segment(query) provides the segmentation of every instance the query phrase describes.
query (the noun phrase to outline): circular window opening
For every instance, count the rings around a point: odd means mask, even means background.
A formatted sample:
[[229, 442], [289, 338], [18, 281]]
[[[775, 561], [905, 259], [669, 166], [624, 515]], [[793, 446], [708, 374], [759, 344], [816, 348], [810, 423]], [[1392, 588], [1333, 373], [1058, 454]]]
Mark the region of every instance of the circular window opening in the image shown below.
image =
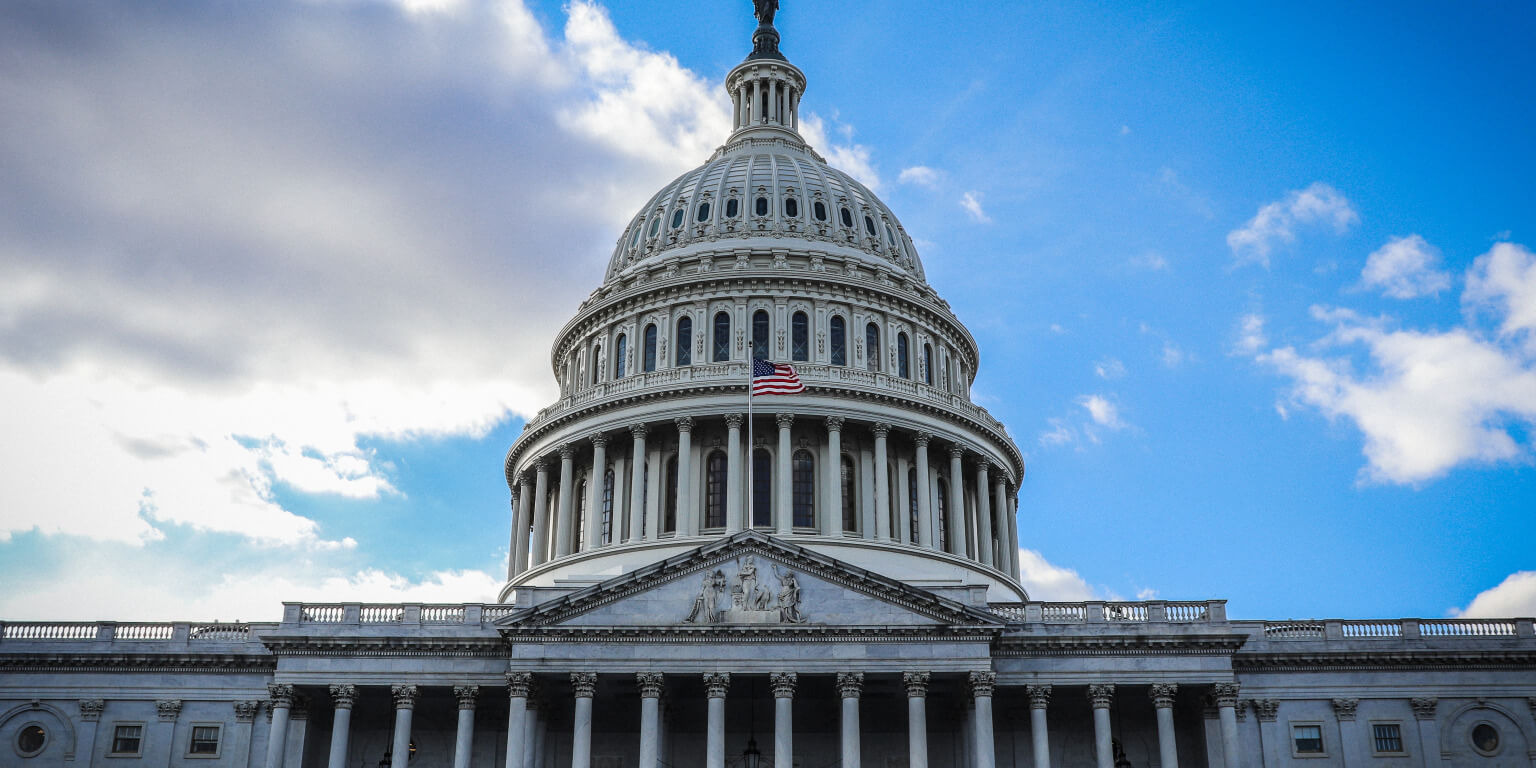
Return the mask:
[[1488, 723], [1480, 723], [1471, 730], [1470, 735], [1472, 746], [1479, 752], [1485, 755], [1491, 755], [1498, 752], [1500, 744], [1500, 736], [1498, 730], [1492, 725]]
[[18, 734], [16, 744], [18, 751], [26, 758], [40, 753], [46, 745], [46, 732], [41, 726], [35, 724], [24, 727]]

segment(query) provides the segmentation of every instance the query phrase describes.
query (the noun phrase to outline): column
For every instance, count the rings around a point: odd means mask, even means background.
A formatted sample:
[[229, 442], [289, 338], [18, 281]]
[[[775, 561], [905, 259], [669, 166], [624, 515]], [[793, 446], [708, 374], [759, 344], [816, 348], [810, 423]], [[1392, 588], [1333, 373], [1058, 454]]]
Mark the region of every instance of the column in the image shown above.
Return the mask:
[[479, 687], [475, 685], [461, 685], [452, 688], [458, 704], [458, 715], [453, 762], [454, 768], [469, 768], [473, 749], [474, 726], [476, 703]]
[[1160, 768], [1177, 768], [1177, 752], [1175, 731], [1173, 717], [1173, 710], [1177, 689], [1176, 684], [1153, 684], [1149, 693], [1155, 705], [1160, 759]]
[[644, 538], [649, 541], [659, 541], [661, 528], [663, 484], [662, 477], [664, 465], [663, 453], [659, 445], [663, 442], [659, 440], [649, 447], [647, 456], [645, 493]]
[[393, 685], [391, 691], [395, 706], [395, 722], [393, 743], [391, 749], [391, 768], [407, 768], [410, 757], [409, 750], [414, 702], [418, 693], [417, 685]]
[[995, 529], [999, 540], [996, 568], [1011, 576], [1013, 572], [1013, 561], [1017, 556], [1017, 544], [1012, 535], [1012, 528], [1008, 519], [1007, 480], [1000, 475], [994, 479], [994, 496], [993, 512], [996, 523]]
[[518, 556], [520, 532], [518, 521], [520, 516], [519, 505], [520, 499], [524, 496], [523, 485], [520, 481], [511, 487], [509, 530], [510, 528], [509, 553], [507, 575], [508, 581], [514, 578], [520, 573]]
[[928, 768], [928, 759], [926, 711], [926, 696], [930, 679], [930, 672], [903, 672], [903, 683], [908, 697], [909, 741], [908, 768]]
[[1221, 727], [1223, 759], [1226, 768], [1241, 768], [1235, 707], [1240, 688], [1238, 683], [1218, 683], [1213, 686], [1212, 695], [1217, 704]]
[[[94, 762], [95, 743], [99, 720], [105, 705], [104, 699], [83, 699], [78, 701], [80, 720], [77, 751], [75, 760], [89, 766]], [[249, 743], [249, 720], [240, 721], [246, 723], [245, 732], [247, 747]], [[240, 705], [248, 702], [237, 702], [235, 706], [238, 714]]]
[[677, 536], [697, 536], [699, 528], [697, 508], [691, 486], [693, 475], [691, 467], [692, 450], [691, 443], [692, 417], [682, 417], [674, 419], [678, 435], [678, 446], [676, 490], [678, 515]]
[[843, 532], [841, 431], [845, 422], [843, 417], [826, 417], [829, 462], [824, 475], [826, 486], [827, 512], [823, 520], [822, 531], [823, 535], [834, 535]]
[[1020, 562], [1018, 548], [1018, 532], [1017, 515], [1018, 505], [1017, 490], [1015, 487], [1013, 495], [1009, 497], [1009, 513], [1008, 518], [1010, 525], [1012, 544], [1011, 552], [1012, 574], [1015, 580], [1021, 580]]
[[606, 448], [609, 436], [599, 433], [589, 436], [593, 449], [592, 469], [589, 476], [586, 506], [582, 528], [585, 532], [585, 550], [594, 550], [602, 545], [601, 526], [602, 503], [607, 469]]
[[792, 532], [791, 436], [791, 428], [794, 418], [793, 413], [778, 413], [775, 418], [778, 429], [778, 443], [776, 460], [775, 501], [774, 512], [776, 533], [781, 536], [789, 536]]
[[730, 673], [707, 673], [703, 677], [708, 699], [706, 758], [706, 768], [724, 768], [724, 735], [725, 699], [730, 683]]
[[265, 768], [283, 768], [287, 733], [294, 693], [294, 686], [287, 684], [269, 683], [267, 687], [269, 693], [271, 717]]
[[979, 561], [985, 565], [994, 565], [993, 528], [989, 497], [989, 474], [990, 462], [984, 458], [977, 461], [976, 486], [976, 512], [978, 523], [978, 535], [977, 552]]
[[767, 111], [770, 121], [775, 122], [782, 122], [782, 117], [779, 113], [777, 97], [778, 95], [776, 80], [769, 80], [769, 106]]
[[523, 475], [519, 479], [518, 492], [515, 499], [517, 504], [514, 517], [512, 541], [513, 545], [512, 555], [513, 569], [517, 575], [529, 568], [532, 506], [535, 492], [534, 486], [527, 476]]
[[525, 768], [542, 768], [542, 755], [544, 718], [539, 700], [530, 689], [530, 695], [526, 701], [527, 713], [524, 725], [524, 735], [522, 753]]
[[555, 527], [555, 552], [557, 557], [563, 557], [575, 551], [573, 539], [575, 526], [573, 518], [574, 512], [574, 459], [576, 448], [572, 443], [560, 446], [559, 453], [561, 459], [560, 472], [560, 481], [557, 500], [557, 511]]
[[161, 751], [163, 746], [163, 755], [153, 755], [146, 752], [146, 757], [153, 762], [161, 762], [159, 758], [163, 756], [165, 765], [169, 765], [175, 752], [175, 732], [176, 724], [184, 703], [178, 699], [156, 701], [157, 723], [154, 727], [157, 731], [154, 737], [148, 740], [148, 750]]
[[333, 701], [334, 713], [328, 763], [328, 768], [346, 768], [348, 761], [350, 718], [356, 694], [356, 687], [352, 685], [334, 684], [329, 686], [329, 692]]
[[1088, 686], [1087, 696], [1092, 704], [1097, 768], [1115, 768], [1111, 730], [1110, 711], [1114, 693], [1114, 684], [1096, 684]]
[[795, 672], [780, 672], [769, 675], [775, 703], [775, 721], [774, 744], [772, 759], [774, 765], [793, 766], [793, 700], [798, 678]]
[[888, 542], [891, 538], [890, 520], [891, 516], [887, 439], [891, 425], [887, 423], [876, 423], [870, 428], [874, 438], [874, 486], [875, 514], [875, 537], [879, 540]]
[[641, 718], [638, 768], [658, 768], [660, 736], [659, 700], [662, 694], [664, 685], [664, 677], [662, 673], [650, 672], [638, 672], [635, 677], [641, 700]]
[[859, 701], [863, 684], [863, 673], [858, 672], [848, 673], [837, 673], [836, 683], [841, 699], [841, 768], [860, 768], [861, 763], [859, 709]]
[[963, 484], [963, 458], [965, 451], [963, 446], [955, 445], [950, 448], [949, 499], [947, 511], [949, 534], [949, 552], [964, 557], [967, 551]]
[[742, 414], [732, 413], [724, 416], [728, 430], [727, 447], [727, 489], [726, 534], [733, 534], [743, 530], [743, 476], [741, 428], [744, 418]]
[[1030, 701], [1031, 732], [1034, 768], [1050, 768], [1050, 755], [1047, 719], [1047, 710], [1052, 690], [1051, 685], [1030, 685], [1025, 688]]
[[548, 558], [549, 526], [548, 493], [548, 464], [542, 460], [535, 463], [536, 484], [534, 490], [531, 551], [529, 563], [532, 568], [545, 562]]
[[1279, 765], [1280, 756], [1278, 727], [1276, 723], [1279, 702], [1274, 699], [1253, 700], [1254, 708], [1260, 734], [1260, 747], [1264, 756], [1262, 765]]
[[591, 672], [571, 672], [570, 677], [574, 699], [574, 706], [572, 740], [572, 768], [590, 768], [591, 760], [592, 710], [598, 674]]
[[1417, 723], [1417, 727], [1420, 739], [1420, 750], [1426, 765], [1432, 764], [1441, 753], [1436, 716], [1437, 698], [1431, 697], [1416, 697], [1411, 699], [1411, 706]]
[[648, 425], [642, 423], [629, 425], [632, 436], [631, 471], [632, 473], [630, 495], [628, 534], [623, 540], [628, 542], [637, 541], [643, 538], [643, 528], [645, 515], [646, 467], [646, 437], [648, 433]]
[[990, 671], [970, 672], [968, 681], [972, 691], [975, 709], [975, 726], [974, 730], [975, 744], [976, 768], [995, 768], [995, 751], [993, 727], [992, 702], [996, 679], [996, 673]]
[[751, 112], [752, 122], [756, 124], [764, 122], [761, 112], [761, 100], [760, 98], [761, 84], [760, 80], [753, 80], [752, 85], [752, 91]]
[[916, 448], [916, 465], [915, 470], [917, 486], [919, 529], [918, 545], [924, 548], [933, 548], [935, 539], [930, 494], [928, 446], [932, 435], [922, 431], [914, 437]]
[[509, 709], [504, 768], [526, 768], [524, 759], [527, 740], [528, 703], [533, 674], [525, 671], [508, 672], [506, 677], [509, 700]]
[[255, 717], [259, 713], [262, 702], [258, 700], [233, 701], [233, 705], [237, 726], [237, 739], [234, 743], [234, 755], [235, 765], [248, 767], [252, 765], [252, 754], [254, 723]]
[[1351, 759], [1360, 743], [1356, 723], [1356, 715], [1359, 698], [1336, 698], [1331, 701], [1338, 726], [1341, 747], [1340, 752], [1340, 763], [1346, 768], [1356, 761]]

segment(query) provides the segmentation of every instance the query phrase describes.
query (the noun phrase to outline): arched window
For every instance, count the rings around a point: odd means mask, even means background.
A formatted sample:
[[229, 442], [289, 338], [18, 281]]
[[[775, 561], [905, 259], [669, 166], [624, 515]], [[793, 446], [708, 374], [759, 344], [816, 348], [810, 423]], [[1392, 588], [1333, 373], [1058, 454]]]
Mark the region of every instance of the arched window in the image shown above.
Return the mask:
[[680, 208], [675, 211], [671, 221], [671, 228], [674, 229], [681, 227], [685, 218], [685, 212]]
[[616, 344], [616, 348], [614, 372], [613, 378], [616, 380], [622, 378], [625, 374], [626, 363], [627, 343], [626, 335], [620, 334], [617, 339]]
[[793, 218], [797, 218], [799, 214], [798, 209], [798, 201], [796, 197], [785, 197], [784, 204], [784, 210], [786, 217]]
[[711, 452], [706, 461], [705, 494], [705, 506], [704, 529], [724, 528], [726, 523], [727, 459], [724, 451], [716, 450]]
[[847, 364], [846, 322], [842, 316], [833, 316], [830, 321], [829, 333], [830, 339], [830, 364], [838, 366], [843, 366]]
[[897, 372], [900, 377], [906, 379], [910, 379], [909, 353], [908, 338], [904, 332], [898, 333], [897, 344]]
[[917, 474], [915, 468], [909, 468], [907, 478], [908, 490], [908, 511], [910, 530], [910, 543], [916, 544], [920, 542], [919, 505]]
[[646, 373], [656, 371], [657, 363], [657, 342], [658, 332], [655, 324], [648, 324], [644, 331], [644, 346], [643, 369]]
[[815, 498], [814, 458], [810, 451], [802, 449], [793, 453], [792, 466], [792, 498], [793, 526], [807, 528], [815, 526], [814, 496]]
[[944, 386], [946, 391], [953, 392], [954, 388], [952, 374], [951, 361], [947, 356], [944, 361]]
[[809, 357], [809, 325], [807, 313], [797, 312], [792, 315], [791, 332], [791, 360], [796, 361], [807, 361]]
[[715, 315], [713, 326], [713, 362], [724, 362], [730, 360], [731, 341], [730, 316], [728, 312], [721, 311]]
[[631, 241], [631, 248], [637, 247], [643, 231], [643, 221], [635, 225]]
[[585, 528], [588, 488], [588, 484], [585, 479], [577, 483], [576, 492], [576, 508], [574, 524], [575, 528], [573, 540], [573, 550], [578, 551], [583, 550], [586, 537]]
[[933, 354], [931, 344], [924, 343], [924, 347], [923, 374], [925, 384], [929, 386], [933, 386]]
[[761, 359], [765, 360], [769, 358], [769, 314], [763, 310], [759, 310], [753, 314], [752, 323], [752, 355], [754, 359]]
[[827, 210], [825, 204], [821, 201], [817, 201], [813, 203], [813, 213], [816, 219], [823, 222], [827, 221]]
[[769, 212], [769, 205], [767, 197], [759, 197], [755, 199], [754, 210], [756, 216], [767, 216]]
[[851, 211], [846, 206], [839, 209], [841, 222], [844, 228], [852, 229], [854, 227], [854, 223]]
[[844, 532], [852, 533], [857, 531], [857, 503], [856, 490], [858, 481], [852, 459], [845, 454], [841, 459], [840, 474], [840, 499], [842, 526]]
[[601, 362], [602, 350], [601, 343], [593, 346], [591, 354], [591, 363], [589, 367], [591, 374], [591, 384], [595, 385], [600, 382]]
[[601, 523], [601, 543], [605, 545], [612, 543], [612, 529], [614, 505], [615, 483], [615, 475], [612, 469], [608, 468], [604, 473]]
[[711, 207], [709, 202], [706, 201], [700, 204], [697, 209], [696, 222], [705, 222], [709, 217]]
[[873, 219], [867, 215], [864, 218], [865, 228], [868, 236], [872, 238], [877, 237], [876, 228]]
[[691, 365], [692, 331], [692, 317], [684, 316], [677, 321], [675, 344], [676, 350], [676, 366], [682, 366]]
[[883, 351], [880, 345], [880, 332], [878, 326], [872, 322], [866, 325], [866, 369], [871, 372], [878, 372], [882, 370], [881, 366]]
[[668, 459], [666, 466], [665, 491], [665, 507], [661, 533], [675, 533], [677, 528], [678, 484], [678, 457], [674, 455]]
[[886, 224], [885, 229], [889, 245], [895, 248], [898, 242], [895, 233], [888, 223]]
[[752, 509], [751, 514], [753, 527], [769, 527], [773, 526], [772, 515], [772, 462], [771, 455], [766, 449], [758, 448], [753, 451], [752, 482]]
[[935, 503], [935, 523], [939, 537], [938, 548], [944, 551], [948, 551], [948, 511], [947, 507], [949, 495], [947, 481], [941, 477], [937, 480], [936, 487], [937, 493]]
[[728, 200], [726, 204], [725, 213], [725, 218], [735, 218], [739, 215], [740, 209], [739, 200], [733, 198]]

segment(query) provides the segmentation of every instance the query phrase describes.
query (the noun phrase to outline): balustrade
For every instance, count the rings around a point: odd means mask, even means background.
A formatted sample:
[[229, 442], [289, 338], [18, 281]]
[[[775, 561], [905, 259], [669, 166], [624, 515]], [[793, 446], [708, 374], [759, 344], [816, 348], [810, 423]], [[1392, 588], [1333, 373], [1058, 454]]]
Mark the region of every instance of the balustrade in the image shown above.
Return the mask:
[[115, 639], [122, 640], [170, 640], [174, 631], [174, 625], [170, 623], [121, 623], [116, 625]]
[[1347, 638], [1399, 638], [1403, 636], [1402, 623], [1395, 621], [1342, 621], [1342, 635]]

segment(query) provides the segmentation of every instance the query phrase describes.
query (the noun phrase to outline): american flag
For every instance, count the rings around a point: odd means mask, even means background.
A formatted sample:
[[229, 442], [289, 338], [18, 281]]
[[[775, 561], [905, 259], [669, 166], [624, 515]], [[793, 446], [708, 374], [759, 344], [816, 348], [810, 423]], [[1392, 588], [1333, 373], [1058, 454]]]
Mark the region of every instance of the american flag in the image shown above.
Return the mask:
[[792, 394], [804, 391], [805, 387], [793, 367], [787, 364], [778, 364], [760, 359], [754, 359], [752, 375], [752, 395]]

